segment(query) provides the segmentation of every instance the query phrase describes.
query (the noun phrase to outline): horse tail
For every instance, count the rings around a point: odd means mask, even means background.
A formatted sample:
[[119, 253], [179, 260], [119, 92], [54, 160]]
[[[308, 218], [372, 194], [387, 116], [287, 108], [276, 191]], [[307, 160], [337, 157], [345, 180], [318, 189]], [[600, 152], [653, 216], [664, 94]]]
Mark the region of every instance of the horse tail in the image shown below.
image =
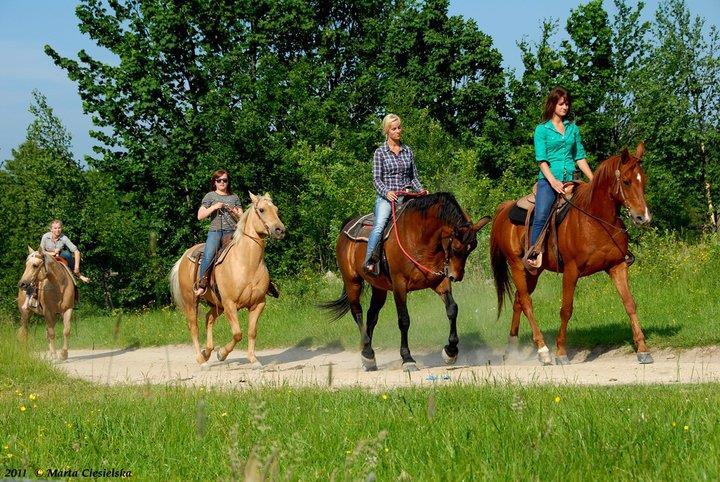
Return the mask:
[[[350, 311], [351, 307], [346, 289], [343, 287], [342, 293], [338, 299], [321, 303], [316, 306], [321, 309], [328, 311], [331, 315], [330, 321], [336, 321]], [[364, 282], [360, 286], [361, 295], [364, 286]]]
[[[509, 273], [509, 269], [507, 259], [501, 247], [496, 225], [494, 223], [490, 238], [491, 264], [497, 296], [498, 307], [497, 312], [497, 319], [499, 319], [504, 303], [505, 296], [510, 294], [512, 288]], [[499, 213], [496, 213], [496, 223], [499, 222]]]
[[180, 264], [184, 256], [181, 256], [171, 269], [169, 276], [169, 280], [172, 297], [177, 307], [182, 308], [184, 307], [184, 303], [180, 288], [179, 276], [179, 272]]

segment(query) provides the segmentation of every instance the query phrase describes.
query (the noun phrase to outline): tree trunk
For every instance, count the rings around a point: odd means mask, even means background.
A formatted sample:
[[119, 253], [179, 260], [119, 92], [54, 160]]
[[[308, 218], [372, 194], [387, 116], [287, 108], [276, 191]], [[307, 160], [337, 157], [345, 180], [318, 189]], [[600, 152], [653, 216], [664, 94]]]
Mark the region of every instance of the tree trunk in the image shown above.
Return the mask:
[[703, 156], [702, 173], [708, 210], [710, 221], [709, 227], [712, 232], [718, 232], [719, 222], [718, 212], [714, 206], [712, 199], [712, 187], [708, 179], [707, 173], [708, 171], [708, 160], [704, 142], [701, 142], [701, 149]]

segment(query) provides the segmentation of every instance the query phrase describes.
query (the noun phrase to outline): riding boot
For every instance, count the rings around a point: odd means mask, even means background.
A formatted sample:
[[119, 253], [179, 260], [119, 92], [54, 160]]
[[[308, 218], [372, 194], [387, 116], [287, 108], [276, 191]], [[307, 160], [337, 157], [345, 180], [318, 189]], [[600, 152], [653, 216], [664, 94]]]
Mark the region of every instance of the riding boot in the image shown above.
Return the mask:
[[201, 297], [206, 293], [209, 280], [210, 273], [210, 269], [208, 269], [204, 276], [198, 280], [194, 288], [195, 296]]
[[380, 240], [374, 248], [363, 267], [364, 271], [368, 274], [372, 276], [378, 276], [380, 269], [380, 261], [382, 246], [382, 240]]

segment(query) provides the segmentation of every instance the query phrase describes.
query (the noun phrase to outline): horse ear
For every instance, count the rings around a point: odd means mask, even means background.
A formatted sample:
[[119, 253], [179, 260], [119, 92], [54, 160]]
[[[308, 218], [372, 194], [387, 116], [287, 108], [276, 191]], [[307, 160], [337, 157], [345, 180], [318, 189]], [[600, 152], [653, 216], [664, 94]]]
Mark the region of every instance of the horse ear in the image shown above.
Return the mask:
[[638, 145], [636, 149], [636, 152], [635, 157], [639, 159], [644, 155], [645, 150], [644, 141], [641, 141]]
[[33, 253], [34, 251], [28, 244], [28, 255]]
[[628, 163], [630, 159], [630, 155], [628, 150], [627, 147], [624, 147], [621, 153], [621, 163], [624, 164]]
[[270, 196], [269, 192], [264, 192], [266, 193], [262, 196], [268, 199], [269, 200], [271, 200], [271, 194]]
[[485, 216], [476, 222], [472, 227], [473, 231], [477, 232], [478, 231], [487, 224], [491, 221], [491, 217], [487, 216]]
[[256, 195], [255, 195], [251, 192], [249, 192], [250, 198], [253, 204], [257, 203], [258, 199]]

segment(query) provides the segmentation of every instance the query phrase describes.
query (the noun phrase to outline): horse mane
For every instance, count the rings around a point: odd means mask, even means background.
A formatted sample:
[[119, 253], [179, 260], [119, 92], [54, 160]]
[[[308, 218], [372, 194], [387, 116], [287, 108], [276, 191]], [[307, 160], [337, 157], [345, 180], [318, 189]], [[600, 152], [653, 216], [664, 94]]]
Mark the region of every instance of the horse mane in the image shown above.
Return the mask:
[[620, 163], [620, 155], [618, 154], [605, 159], [594, 172], [593, 181], [587, 184], [581, 184], [577, 190], [572, 201], [579, 206], [584, 207], [589, 207], [594, 196], [596, 190], [603, 188], [609, 188], [615, 180], [615, 172], [618, 168]]
[[243, 212], [238, 219], [236, 224], [236, 228], [233, 234], [233, 242], [238, 242], [242, 238], [244, 229], [249, 215], [252, 204], [249, 204]]
[[428, 210], [433, 207], [438, 206], [438, 218], [444, 222], [451, 226], [457, 226], [468, 222], [467, 216], [460, 206], [453, 194], [448, 192], [438, 192], [412, 199], [407, 205], [406, 211], [418, 211], [422, 216], [427, 216]]

